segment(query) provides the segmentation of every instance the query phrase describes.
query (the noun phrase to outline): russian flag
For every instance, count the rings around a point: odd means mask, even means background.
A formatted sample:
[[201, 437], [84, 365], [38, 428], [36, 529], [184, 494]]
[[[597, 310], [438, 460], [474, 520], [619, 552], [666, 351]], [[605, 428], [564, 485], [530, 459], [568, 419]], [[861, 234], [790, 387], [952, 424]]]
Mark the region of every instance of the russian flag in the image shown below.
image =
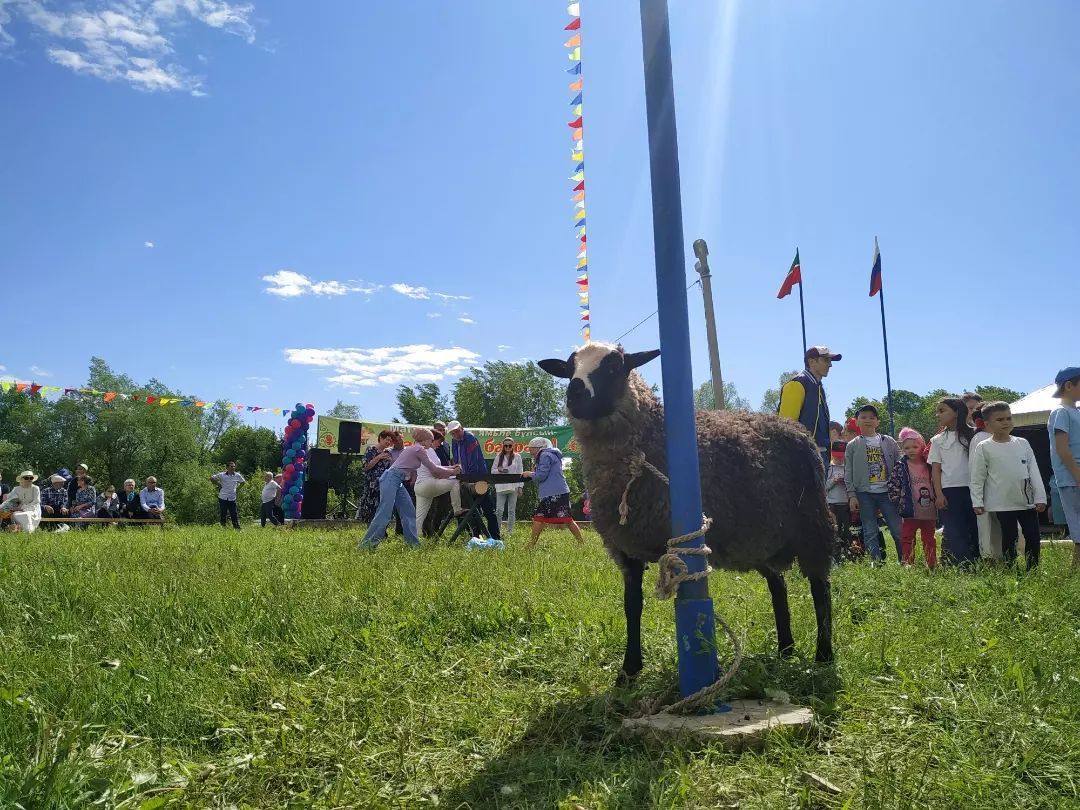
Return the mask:
[[869, 296], [873, 297], [882, 291], [881, 264], [880, 253], [879, 251], [877, 237], [875, 237], [875, 244], [872, 271], [871, 272], [870, 289]]

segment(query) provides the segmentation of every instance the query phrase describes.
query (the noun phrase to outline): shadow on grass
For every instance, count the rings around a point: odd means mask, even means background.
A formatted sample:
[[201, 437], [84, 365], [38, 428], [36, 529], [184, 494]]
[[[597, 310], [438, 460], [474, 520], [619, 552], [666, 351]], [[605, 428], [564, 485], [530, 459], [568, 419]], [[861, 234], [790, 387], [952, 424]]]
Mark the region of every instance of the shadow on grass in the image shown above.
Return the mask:
[[[657, 697], [668, 685], [677, 683], [677, 672], [667, 668], [632, 689], [614, 689], [602, 695], [562, 701], [536, 715], [516, 741], [463, 784], [453, 788], [445, 798], [445, 806], [453, 810], [479, 808], [557, 807], [590, 793], [603, 792], [605, 807], [650, 807], [655, 784], [664, 778], [667, 770], [680, 767], [692, 753], [708, 745], [691, 739], [673, 740], [658, 751], [656, 744], [622, 731], [622, 720], [640, 714], [645, 701]], [[833, 714], [841, 683], [835, 667], [815, 664], [799, 659], [782, 660], [774, 656], [746, 656], [725, 698], [766, 698], [774, 689], [788, 694], [793, 702], [810, 706], [823, 720]], [[798, 744], [815, 745], [813, 736]], [[666, 695], [666, 703], [677, 699], [677, 694]]]

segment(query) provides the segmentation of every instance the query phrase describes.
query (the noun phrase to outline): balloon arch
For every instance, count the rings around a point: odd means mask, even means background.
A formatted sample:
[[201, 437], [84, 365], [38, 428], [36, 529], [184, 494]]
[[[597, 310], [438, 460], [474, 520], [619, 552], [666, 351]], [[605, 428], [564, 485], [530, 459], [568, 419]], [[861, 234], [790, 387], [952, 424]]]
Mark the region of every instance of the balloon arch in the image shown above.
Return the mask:
[[309, 427], [314, 418], [315, 410], [312, 404], [296, 403], [285, 430], [282, 444], [283, 450], [283, 507], [287, 518], [300, 518], [303, 500], [307, 454], [307, 442]]

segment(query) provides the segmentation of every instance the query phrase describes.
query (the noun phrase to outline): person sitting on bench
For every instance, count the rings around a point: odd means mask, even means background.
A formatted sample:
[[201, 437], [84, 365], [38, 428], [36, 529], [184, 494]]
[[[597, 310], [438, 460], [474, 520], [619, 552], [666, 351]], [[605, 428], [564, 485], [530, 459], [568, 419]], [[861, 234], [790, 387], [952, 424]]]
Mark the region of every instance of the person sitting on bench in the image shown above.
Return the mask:
[[165, 508], [164, 491], [157, 487], [157, 479], [153, 476], [146, 478], [146, 486], [139, 492], [140, 504], [143, 513], [141, 518], [152, 520], [163, 520]]

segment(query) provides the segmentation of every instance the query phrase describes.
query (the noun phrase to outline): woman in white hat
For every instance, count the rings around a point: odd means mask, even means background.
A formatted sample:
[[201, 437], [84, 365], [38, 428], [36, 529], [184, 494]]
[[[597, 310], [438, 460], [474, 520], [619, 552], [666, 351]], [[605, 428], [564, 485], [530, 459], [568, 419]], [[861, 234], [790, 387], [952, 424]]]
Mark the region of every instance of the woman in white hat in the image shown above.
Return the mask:
[[0, 506], [0, 512], [10, 513], [13, 529], [32, 533], [38, 526], [41, 519], [40, 496], [40, 488], [34, 484], [38, 477], [31, 471], [24, 471], [18, 478], [18, 485], [12, 489]]

